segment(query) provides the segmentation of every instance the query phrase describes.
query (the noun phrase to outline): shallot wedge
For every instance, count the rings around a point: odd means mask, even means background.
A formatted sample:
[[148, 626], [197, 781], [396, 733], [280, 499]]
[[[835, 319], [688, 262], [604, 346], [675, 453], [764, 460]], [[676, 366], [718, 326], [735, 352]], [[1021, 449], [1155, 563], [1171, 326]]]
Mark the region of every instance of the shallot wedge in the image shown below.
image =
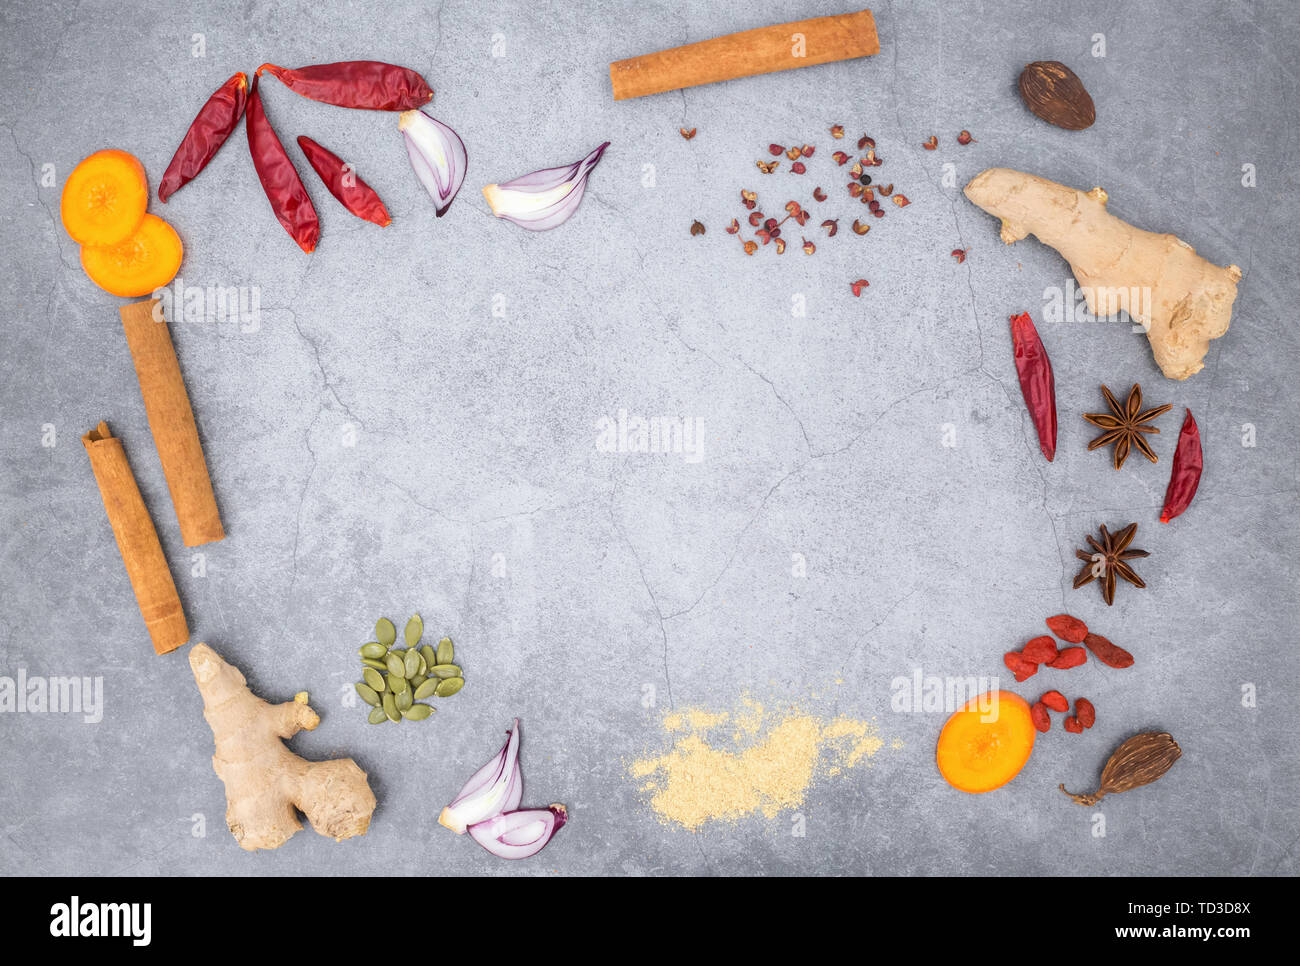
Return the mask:
[[435, 203], [437, 217], [443, 217], [463, 184], [467, 169], [467, 153], [463, 142], [453, 129], [420, 110], [408, 110], [399, 114], [399, 128], [403, 133], [410, 162], [415, 172]]
[[547, 808], [510, 811], [470, 826], [468, 830], [471, 837], [491, 853], [502, 858], [515, 860], [529, 857], [540, 851], [567, 820], [567, 809], [561, 804], [553, 804]]
[[464, 834], [469, 826], [492, 818], [517, 806], [522, 796], [522, 778], [519, 771], [518, 753], [519, 741], [519, 720], [514, 718], [506, 743], [498, 754], [475, 773], [461, 790], [451, 804], [444, 808], [439, 818], [439, 824], [459, 834]]
[[582, 199], [589, 174], [599, 162], [610, 142], [604, 142], [581, 160], [568, 165], [536, 171], [504, 183], [486, 185], [482, 191], [495, 216], [509, 220], [528, 230], [541, 231], [556, 227], [572, 216]]

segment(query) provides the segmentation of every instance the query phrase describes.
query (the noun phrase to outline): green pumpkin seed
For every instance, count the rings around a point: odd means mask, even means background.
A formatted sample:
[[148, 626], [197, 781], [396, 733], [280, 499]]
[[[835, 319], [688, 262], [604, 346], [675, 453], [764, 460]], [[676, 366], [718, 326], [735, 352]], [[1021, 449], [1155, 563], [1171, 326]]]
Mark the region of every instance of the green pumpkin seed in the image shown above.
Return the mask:
[[390, 720], [395, 722], [400, 721], [401, 716], [396, 706], [394, 697], [391, 691], [383, 693], [382, 703], [383, 709], [386, 715]]
[[459, 666], [452, 664], [440, 664], [431, 668], [431, 673], [439, 678], [446, 679], [463, 676], [462, 670]]
[[430, 717], [435, 709], [428, 705], [420, 704], [416, 704], [402, 713], [409, 720], [424, 720]]
[[374, 724], [382, 723], [388, 720], [388, 715], [383, 707], [376, 707], [369, 712], [368, 719], [369, 723]]
[[422, 653], [416, 651], [418, 658], [418, 666], [417, 673], [421, 675], [427, 675], [429, 666], [426, 659]]
[[463, 687], [465, 682], [462, 677], [452, 677], [440, 681], [435, 690], [435, 694], [439, 697], [448, 697], [460, 691]]
[[363, 672], [363, 677], [367, 685], [375, 692], [380, 693], [385, 692], [385, 679], [377, 670], [368, 667]]
[[421, 616], [415, 613], [407, 623], [404, 630], [404, 636], [407, 646], [413, 648], [417, 647], [422, 636], [423, 632], [423, 624]]
[[387, 669], [391, 675], [401, 677], [405, 676], [405, 664], [403, 659], [395, 653], [390, 651], [386, 658], [386, 663]]
[[428, 680], [427, 676], [422, 674], [418, 674], [407, 679], [409, 687], [413, 690], [417, 689]]
[[404, 661], [404, 666], [405, 676], [409, 678], [414, 676], [420, 672], [420, 656], [418, 651], [412, 649], [405, 652]]
[[435, 664], [451, 664], [454, 660], [454, 647], [450, 638], [444, 637], [439, 642], [437, 646]]
[[362, 658], [381, 659], [386, 655], [388, 648], [385, 646], [376, 642], [371, 642], [363, 645], [358, 651]]
[[409, 709], [413, 703], [412, 691], [408, 688], [397, 694], [395, 698], [395, 705], [399, 711], [403, 712]]
[[439, 678], [429, 678], [415, 688], [414, 695], [414, 700], [421, 700], [432, 696], [441, 682]]
[[375, 636], [377, 642], [387, 647], [391, 647], [396, 638], [396, 630], [394, 624], [386, 618], [381, 618], [376, 622], [375, 629]]
[[420, 653], [425, 660], [427, 667], [431, 667], [438, 663], [436, 657], [436, 652], [432, 645], [425, 644], [420, 647]]
[[389, 690], [396, 695], [401, 693], [409, 689], [409, 682], [401, 675], [390, 675], [387, 680]]
[[378, 693], [368, 685], [364, 683], [356, 683], [354, 686], [357, 693], [368, 705], [377, 706], [381, 703]]
[[373, 669], [382, 672], [387, 672], [387, 666], [385, 662], [368, 658], [364, 658], [360, 661], [365, 667]]

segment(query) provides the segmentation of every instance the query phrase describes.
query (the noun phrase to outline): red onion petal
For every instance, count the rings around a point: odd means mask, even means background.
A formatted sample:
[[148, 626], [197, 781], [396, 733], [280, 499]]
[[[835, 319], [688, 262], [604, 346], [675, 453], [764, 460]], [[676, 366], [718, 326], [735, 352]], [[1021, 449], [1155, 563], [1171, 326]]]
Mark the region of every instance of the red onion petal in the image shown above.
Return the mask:
[[[523, 228], [535, 231], [545, 230], [555, 227], [571, 217], [582, 199], [589, 174], [599, 161], [610, 142], [604, 142], [582, 159], [569, 165], [535, 171], [504, 183], [485, 187], [484, 193], [496, 216], [513, 222]], [[567, 185], [572, 186], [561, 198], [544, 208], [528, 210], [526, 206], [517, 211], [510, 211], [510, 196], [536, 195], [560, 189]]]
[[403, 111], [399, 118], [399, 128], [403, 133], [409, 158], [417, 176], [435, 202], [437, 218], [447, 211], [463, 183], [467, 170], [467, 153], [463, 142], [453, 129], [422, 111]]
[[516, 718], [508, 734], [508, 739], [501, 752], [475, 773], [449, 805], [440, 814], [439, 823], [462, 835], [469, 825], [487, 820], [517, 805], [522, 795], [522, 778], [518, 765], [519, 722]]
[[533, 809], [508, 812], [470, 826], [468, 830], [472, 838], [490, 852], [499, 857], [509, 859], [522, 859], [538, 853], [567, 821], [567, 811], [563, 805], [552, 805], [545, 809]]

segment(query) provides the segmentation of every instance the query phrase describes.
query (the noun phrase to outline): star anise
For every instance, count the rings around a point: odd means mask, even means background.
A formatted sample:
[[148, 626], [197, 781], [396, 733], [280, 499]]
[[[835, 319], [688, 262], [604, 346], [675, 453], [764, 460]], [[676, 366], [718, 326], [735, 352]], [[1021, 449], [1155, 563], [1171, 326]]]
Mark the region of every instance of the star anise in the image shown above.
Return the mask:
[[1131, 523], [1116, 534], [1111, 534], [1104, 525], [1100, 527], [1100, 542], [1089, 535], [1085, 539], [1093, 551], [1077, 550], [1076, 556], [1085, 562], [1083, 569], [1075, 576], [1073, 586], [1077, 589], [1097, 579], [1101, 581], [1102, 597], [1109, 606], [1113, 604], [1117, 575], [1138, 588], [1145, 588], [1145, 583], [1126, 562], [1127, 560], [1146, 557], [1150, 554], [1144, 550], [1129, 548], [1137, 529], [1137, 523]]
[[1156, 463], [1158, 458], [1145, 438], [1144, 434], [1157, 434], [1161, 431], [1147, 423], [1173, 408], [1168, 404], [1142, 412], [1142, 389], [1135, 383], [1122, 406], [1104, 383], [1101, 388], [1111, 413], [1085, 413], [1082, 418], [1106, 431], [1090, 442], [1088, 447], [1089, 451], [1114, 443], [1113, 455], [1114, 469], [1120, 469], [1130, 453], [1131, 448], [1135, 448], [1151, 462]]

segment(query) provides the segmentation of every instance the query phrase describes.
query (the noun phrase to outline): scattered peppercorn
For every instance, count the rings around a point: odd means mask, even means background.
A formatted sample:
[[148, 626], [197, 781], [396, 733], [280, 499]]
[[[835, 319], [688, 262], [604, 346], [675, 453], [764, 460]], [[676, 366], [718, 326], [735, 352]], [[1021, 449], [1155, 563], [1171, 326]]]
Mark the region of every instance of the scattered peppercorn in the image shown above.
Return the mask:
[[705, 227], [699, 220], [694, 220], [690, 228], [690, 232], [691, 236], [695, 236], [704, 235], [706, 231]]
[[855, 297], [860, 297], [861, 293], [864, 288], [869, 287], [869, 282], [864, 279], [859, 279], [851, 283], [851, 288], [852, 292]]
[[957, 138], [958, 143], [962, 145], [967, 145], [971, 143], [975, 140], [968, 130], [962, 130], [959, 134]]
[[690, 140], [694, 138], [697, 132], [696, 128], [687, 129], [683, 127], [679, 129], [679, 130], [682, 137], [687, 140]]
[[923, 143], [923, 147], [925, 150], [932, 151], [936, 149], [938, 145], [938, 138], [932, 134], [929, 139]]
[[859, 182], [864, 185], [870, 185], [872, 182], [872, 178], [870, 175], [863, 173], [859, 178]]

